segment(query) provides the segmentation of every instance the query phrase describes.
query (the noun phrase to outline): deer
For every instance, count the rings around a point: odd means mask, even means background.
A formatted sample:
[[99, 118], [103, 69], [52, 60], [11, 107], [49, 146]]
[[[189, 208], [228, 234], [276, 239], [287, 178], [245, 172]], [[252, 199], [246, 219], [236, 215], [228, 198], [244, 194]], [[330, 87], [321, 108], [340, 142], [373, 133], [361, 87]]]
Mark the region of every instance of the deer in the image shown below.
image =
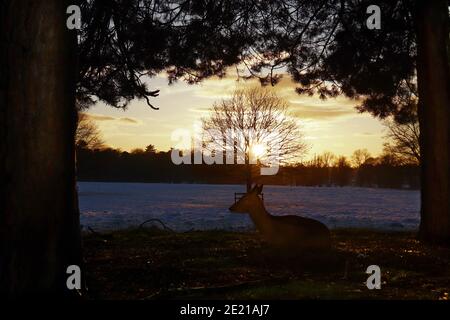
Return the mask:
[[264, 204], [259, 195], [262, 193], [263, 185], [256, 185], [232, 206], [228, 209], [234, 213], [248, 213], [256, 228], [261, 234], [264, 240], [274, 247], [277, 248], [293, 249], [302, 251], [309, 250], [327, 250], [331, 248], [331, 239], [329, 229], [322, 223], [316, 220], [295, 215], [277, 216], [271, 215], [265, 208]]

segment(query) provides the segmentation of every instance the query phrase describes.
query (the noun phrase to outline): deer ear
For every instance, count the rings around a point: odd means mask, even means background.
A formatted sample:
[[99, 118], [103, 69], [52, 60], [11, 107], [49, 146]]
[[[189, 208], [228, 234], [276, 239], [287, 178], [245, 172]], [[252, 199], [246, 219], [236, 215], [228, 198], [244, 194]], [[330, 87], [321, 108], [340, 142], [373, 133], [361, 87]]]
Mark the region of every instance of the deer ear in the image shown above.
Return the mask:
[[261, 194], [263, 190], [263, 185], [261, 184], [262, 185], [258, 185], [254, 188], [257, 190], [257, 194]]

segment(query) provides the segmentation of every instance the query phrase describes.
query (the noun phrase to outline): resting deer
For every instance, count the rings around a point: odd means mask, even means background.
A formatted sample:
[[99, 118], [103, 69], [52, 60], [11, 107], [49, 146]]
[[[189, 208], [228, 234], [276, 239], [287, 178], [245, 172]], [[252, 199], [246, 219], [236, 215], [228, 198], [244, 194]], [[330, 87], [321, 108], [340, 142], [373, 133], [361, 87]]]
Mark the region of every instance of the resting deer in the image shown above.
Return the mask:
[[252, 220], [258, 230], [266, 241], [276, 247], [303, 249], [329, 249], [331, 244], [330, 235], [330, 231], [325, 225], [318, 221], [311, 219], [292, 215], [284, 216], [272, 216], [266, 210], [262, 201], [258, 195], [261, 194], [263, 186], [257, 185], [230, 208], [230, 211], [238, 213], [249, 213]]

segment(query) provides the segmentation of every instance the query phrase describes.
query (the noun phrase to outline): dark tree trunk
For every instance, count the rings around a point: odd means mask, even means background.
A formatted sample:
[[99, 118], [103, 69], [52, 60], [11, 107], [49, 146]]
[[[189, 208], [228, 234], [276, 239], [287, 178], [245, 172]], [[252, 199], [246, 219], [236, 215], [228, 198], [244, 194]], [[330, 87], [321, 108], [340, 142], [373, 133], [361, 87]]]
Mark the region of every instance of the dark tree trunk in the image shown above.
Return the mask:
[[252, 173], [252, 165], [250, 164], [246, 164], [246, 189], [247, 193], [251, 191], [252, 189], [253, 180]]
[[81, 248], [78, 205], [75, 184], [75, 171], [74, 136], [76, 119], [75, 100], [75, 82], [76, 78], [75, 61], [75, 37], [66, 27], [66, 3], [61, 0], [8, 0], [0, 2], [0, 168], [2, 192], [0, 196], [0, 289], [2, 294], [12, 297], [31, 295], [37, 293], [46, 295], [71, 296], [66, 287], [66, 267], [81, 264]]
[[421, 198], [422, 202], [421, 213], [420, 238], [428, 242], [450, 244], [450, 208], [449, 204], [450, 198], [449, 187], [450, 179], [449, 175], [450, 157], [450, 133], [449, 129], [450, 115], [450, 72], [448, 60], [448, 39], [449, 33], [447, 0], [418, 0], [416, 11], [418, 53], [417, 65], [419, 92], [419, 117], [421, 136], [420, 142], [422, 158], [421, 169]]

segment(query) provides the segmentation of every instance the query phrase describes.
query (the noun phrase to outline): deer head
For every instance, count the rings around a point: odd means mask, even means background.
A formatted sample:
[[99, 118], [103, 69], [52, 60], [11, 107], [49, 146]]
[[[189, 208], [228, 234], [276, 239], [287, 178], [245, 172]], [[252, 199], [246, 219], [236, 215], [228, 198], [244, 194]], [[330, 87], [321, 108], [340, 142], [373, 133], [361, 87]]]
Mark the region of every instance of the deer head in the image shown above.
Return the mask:
[[251, 209], [255, 206], [255, 202], [260, 201], [259, 196], [262, 192], [263, 188], [263, 185], [255, 185], [252, 190], [242, 197], [242, 198], [229, 208], [230, 211], [236, 213], [249, 213]]

